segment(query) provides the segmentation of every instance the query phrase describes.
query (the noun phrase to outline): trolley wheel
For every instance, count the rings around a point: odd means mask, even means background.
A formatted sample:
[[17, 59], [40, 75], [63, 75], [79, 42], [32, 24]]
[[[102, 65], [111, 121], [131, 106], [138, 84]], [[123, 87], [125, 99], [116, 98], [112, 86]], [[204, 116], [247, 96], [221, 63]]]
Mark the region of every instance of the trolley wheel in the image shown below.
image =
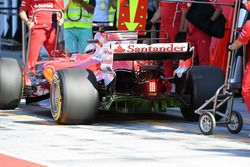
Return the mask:
[[228, 124], [227, 125], [227, 129], [233, 134], [238, 134], [241, 130], [243, 126], [243, 119], [240, 113], [236, 111], [232, 111], [231, 116], [231, 117]]
[[214, 130], [216, 126], [216, 122], [215, 118], [213, 114], [209, 112], [205, 112], [204, 114], [203, 112], [199, 118], [199, 122], [198, 120], [199, 126], [199, 128], [201, 132], [205, 135], [209, 135], [213, 133], [213, 129]]

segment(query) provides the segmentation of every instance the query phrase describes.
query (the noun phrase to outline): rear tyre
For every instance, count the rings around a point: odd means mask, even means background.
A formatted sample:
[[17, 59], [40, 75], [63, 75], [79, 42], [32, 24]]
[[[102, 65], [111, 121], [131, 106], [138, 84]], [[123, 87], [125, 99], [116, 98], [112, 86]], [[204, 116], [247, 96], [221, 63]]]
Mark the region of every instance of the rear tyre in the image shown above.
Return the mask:
[[[196, 121], [199, 119], [199, 115], [194, 112], [195, 110], [203, 104], [216, 93], [217, 89], [224, 84], [224, 73], [218, 67], [210, 66], [194, 66], [188, 71], [187, 75], [186, 86], [185, 94], [187, 94], [191, 96], [190, 102], [189, 106], [185, 108], [181, 108], [181, 111], [184, 118], [190, 121]], [[228, 105], [224, 104], [220, 109], [222, 112], [226, 111], [226, 106]], [[208, 105], [206, 109], [212, 107], [212, 105]], [[219, 119], [219, 116], [218, 118], [215, 119]]]
[[97, 113], [99, 98], [98, 100], [97, 82], [95, 76], [92, 71], [88, 70], [73, 68], [75, 69], [68, 69], [60, 70], [55, 73], [53, 77], [51, 88], [51, 95], [50, 99], [51, 103], [51, 111], [53, 119], [60, 124], [89, 124], [93, 123]]
[[21, 69], [16, 59], [12, 58], [2, 57], [0, 57], [0, 109], [5, 110], [10, 109], [14, 109], [19, 105], [22, 95], [22, 74]]

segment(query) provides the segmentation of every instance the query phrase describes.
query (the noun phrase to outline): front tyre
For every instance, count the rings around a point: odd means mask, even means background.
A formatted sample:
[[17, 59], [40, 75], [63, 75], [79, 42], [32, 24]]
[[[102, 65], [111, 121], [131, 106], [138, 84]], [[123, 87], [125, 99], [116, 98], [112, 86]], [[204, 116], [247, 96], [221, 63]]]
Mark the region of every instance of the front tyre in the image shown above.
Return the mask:
[[51, 113], [54, 120], [61, 124], [89, 124], [93, 123], [97, 113], [99, 98], [98, 100], [97, 82], [95, 76], [92, 71], [89, 70], [72, 68], [73, 69], [65, 69], [57, 71], [54, 75], [52, 80], [51, 89], [51, 96], [50, 100], [51, 104]]

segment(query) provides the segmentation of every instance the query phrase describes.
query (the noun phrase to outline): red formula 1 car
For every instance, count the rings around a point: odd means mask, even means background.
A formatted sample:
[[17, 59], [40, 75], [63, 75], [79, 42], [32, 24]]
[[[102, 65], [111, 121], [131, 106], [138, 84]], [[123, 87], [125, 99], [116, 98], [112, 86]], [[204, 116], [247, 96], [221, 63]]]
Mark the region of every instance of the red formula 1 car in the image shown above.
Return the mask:
[[[26, 98], [26, 102], [41, 100], [45, 97], [50, 97], [51, 109], [51, 113], [55, 121], [61, 124], [89, 124], [93, 122], [97, 113], [98, 109], [126, 112], [141, 112], [164, 111], [169, 107], [180, 107], [184, 117], [189, 120], [197, 120], [198, 116], [194, 111], [203, 104], [205, 100], [211, 97], [215, 92], [224, 82], [224, 72], [217, 67], [211, 66], [183, 66], [182, 61], [192, 57], [193, 52], [188, 43], [156, 43], [150, 45], [139, 43], [137, 32], [131, 31], [110, 31], [96, 33], [94, 39], [89, 41], [89, 43], [84, 54], [74, 54], [70, 57], [65, 53], [61, 51], [55, 50], [52, 57], [48, 60], [39, 61], [37, 64], [37, 74], [32, 79], [33, 84], [31, 88], [22, 84], [22, 74], [19, 65], [15, 59], [5, 58], [0, 58], [0, 109], [13, 109], [17, 107], [22, 97]], [[172, 60], [181, 66], [174, 67], [173, 77], [164, 79], [163, 70], [160, 62], [165, 60]], [[225, 106], [221, 106], [221, 110], [225, 110]]]
[[[136, 31], [120, 31], [100, 32], [96, 34], [94, 40], [89, 41], [89, 44], [84, 54], [74, 54], [70, 57], [65, 53], [59, 50], [54, 50], [52, 56], [49, 60], [38, 61], [36, 65], [36, 76], [31, 76], [32, 86], [24, 85], [23, 80], [29, 73], [22, 74], [20, 67], [15, 59], [0, 57], [0, 109], [13, 109], [17, 107], [22, 97], [26, 99], [26, 103], [42, 100], [50, 97], [52, 117], [60, 124], [88, 124], [93, 122], [98, 110], [114, 110], [124, 112], [140, 112], [163, 111], [170, 107], [180, 107], [182, 113], [185, 118], [189, 120], [197, 120], [198, 116], [196, 110], [205, 103], [206, 100], [213, 96], [218, 88], [225, 83], [224, 81], [227, 65], [227, 56], [226, 45], [230, 40], [231, 30], [233, 18], [239, 18], [240, 16], [232, 16], [235, 12], [233, 11], [241, 9], [239, 4], [237, 9], [226, 6], [223, 9], [224, 14], [227, 18], [227, 27], [224, 39], [217, 39], [213, 40], [211, 50], [211, 63], [216, 66], [195, 66], [183, 64], [182, 61], [192, 57], [192, 48], [190, 48], [188, 43], [157, 43], [149, 45], [141, 44]], [[174, 72], [172, 78], [164, 78], [161, 62], [165, 60], [173, 60], [175, 63]], [[237, 86], [241, 83], [237, 79], [237, 75], [233, 75], [232, 83]], [[232, 74], [237, 73], [238, 64], [234, 64]], [[220, 106], [218, 110], [225, 112], [226, 104]], [[237, 61], [243, 58], [241, 56], [237, 56]], [[211, 104], [204, 108], [211, 108]]]
[[[234, 90], [240, 89], [246, 51], [245, 46], [235, 53], [227, 52], [226, 47], [227, 43], [234, 40], [237, 36], [238, 31], [247, 17], [247, 12], [243, 9], [241, 0], [225, 0], [223, 12], [227, 19], [226, 30], [224, 38], [220, 39], [213, 39], [211, 49], [211, 64], [214, 66], [192, 66], [192, 64], [185, 64], [187, 59], [193, 58], [193, 50], [188, 43], [157, 43], [149, 45], [141, 43], [138, 37], [138, 32], [132, 31], [113, 31], [96, 33], [94, 40], [90, 40], [86, 50], [84, 54], [74, 54], [69, 57], [67, 53], [59, 50], [54, 50], [52, 56], [49, 60], [38, 61], [36, 65], [36, 75], [30, 77], [33, 86], [23, 85], [23, 78], [27, 77], [28, 73], [22, 74], [20, 67], [15, 59], [0, 57], [0, 109], [15, 109], [19, 104], [22, 97], [26, 99], [26, 103], [42, 100], [46, 98], [50, 98], [51, 106], [51, 113], [54, 120], [61, 124], [91, 124], [94, 120], [97, 113], [98, 109], [125, 112], [147, 112], [158, 111], [162, 112], [171, 107], [179, 107], [184, 117], [188, 120], [199, 120], [199, 125], [201, 132], [207, 135], [211, 134], [216, 124], [216, 119], [223, 118], [220, 123], [226, 124], [231, 133], [239, 133], [243, 124], [242, 117], [238, 112], [232, 111], [234, 95]], [[169, 78], [165, 78], [161, 63], [165, 60], [172, 60], [175, 62], [173, 68], [173, 76]], [[230, 101], [228, 109], [226, 110], [228, 101]], [[187, 2], [198, 3], [197, 1], [189, 1]]]

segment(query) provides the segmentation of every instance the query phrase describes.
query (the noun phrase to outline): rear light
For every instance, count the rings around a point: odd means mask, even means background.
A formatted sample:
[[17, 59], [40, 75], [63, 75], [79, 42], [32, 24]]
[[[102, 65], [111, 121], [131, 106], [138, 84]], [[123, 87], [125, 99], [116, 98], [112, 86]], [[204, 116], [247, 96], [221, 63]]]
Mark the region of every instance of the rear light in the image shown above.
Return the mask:
[[156, 81], [151, 81], [149, 82], [148, 91], [150, 93], [156, 93], [157, 91], [157, 85]]

